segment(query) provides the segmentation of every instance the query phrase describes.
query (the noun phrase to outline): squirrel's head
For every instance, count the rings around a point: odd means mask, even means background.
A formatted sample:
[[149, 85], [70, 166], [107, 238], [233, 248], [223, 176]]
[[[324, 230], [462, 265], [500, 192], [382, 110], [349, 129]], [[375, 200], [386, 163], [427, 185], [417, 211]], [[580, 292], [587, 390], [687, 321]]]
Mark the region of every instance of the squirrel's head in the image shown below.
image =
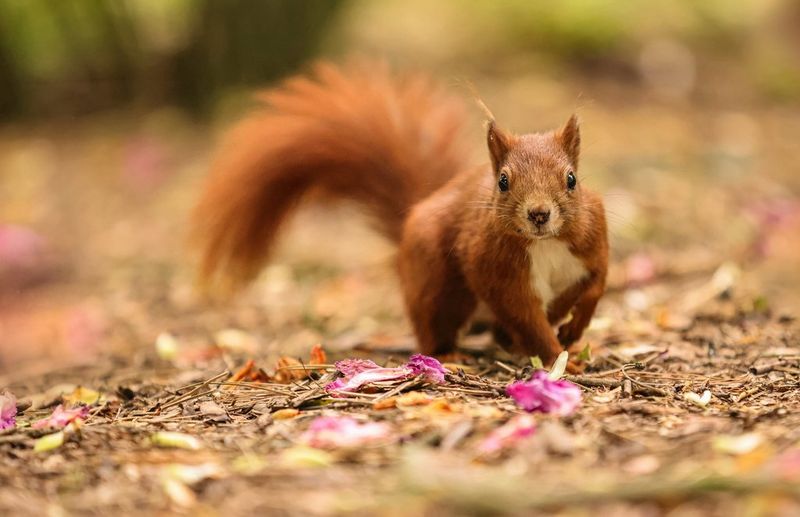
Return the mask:
[[496, 212], [510, 230], [522, 236], [532, 239], [554, 238], [576, 221], [581, 207], [581, 188], [577, 173], [580, 144], [580, 133], [578, 119], [574, 114], [561, 129], [546, 133], [514, 135], [499, 128], [493, 120], [488, 125], [487, 140], [495, 181], [492, 199]]

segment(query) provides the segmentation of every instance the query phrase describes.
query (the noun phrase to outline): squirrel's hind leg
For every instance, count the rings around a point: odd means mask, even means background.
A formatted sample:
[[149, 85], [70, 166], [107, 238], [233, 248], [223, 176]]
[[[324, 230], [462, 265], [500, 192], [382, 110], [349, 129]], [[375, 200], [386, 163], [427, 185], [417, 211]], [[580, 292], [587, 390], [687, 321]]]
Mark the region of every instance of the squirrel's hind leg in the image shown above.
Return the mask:
[[402, 284], [407, 312], [413, 326], [420, 352], [424, 354], [440, 356], [453, 353], [456, 349], [459, 331], [464, 327], [477, 306], [477, 299], [467, 285], [466, 281], [454, 263], [450, 262], [447, 257], [435, 257], [423, 254], [405, 254], [401, 253], [399, 259]]
[[476, 300], [473, 294], [462, 284], [446, 283], [431, 290], [430, 284], [426, 289], [430, 292], [423, 299], [407, 300], [409, 312], [418, 342], [419, 349], [423, 354], [439, 356], [454, 353], [460, 332], [474, 311], [476, 304]]

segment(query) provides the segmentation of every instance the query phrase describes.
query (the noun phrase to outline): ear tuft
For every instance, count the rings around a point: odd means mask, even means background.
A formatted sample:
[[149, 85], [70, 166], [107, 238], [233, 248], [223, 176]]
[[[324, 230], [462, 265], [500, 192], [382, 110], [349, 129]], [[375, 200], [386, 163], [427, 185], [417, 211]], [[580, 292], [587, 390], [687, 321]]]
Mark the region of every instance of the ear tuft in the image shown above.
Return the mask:
[[580, 144], [581, 140], [579, 123], [577, 115], [573, 114], [563, 127], [558, 131], [557, 138], [562, 147], [573, 163], [573, 165], [577, 167], [580, 151]]
[[487, 135], [487, 143], [494, 172], [498, 172], [504, 162], [512, 144], [512, 137], [496, 125], [495, 120], [490, 120], [488, 124]]

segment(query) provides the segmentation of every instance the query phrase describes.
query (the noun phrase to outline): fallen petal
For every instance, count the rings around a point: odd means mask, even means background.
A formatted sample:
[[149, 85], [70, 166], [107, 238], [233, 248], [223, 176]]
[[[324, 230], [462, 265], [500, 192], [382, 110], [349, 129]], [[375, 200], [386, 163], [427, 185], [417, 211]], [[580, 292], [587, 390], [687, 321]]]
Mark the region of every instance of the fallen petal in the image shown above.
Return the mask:
[[326, 391], [333, 393], [344, 391], [350, 392], [355, 391], [367, 384], [378, 382], [400, 380], [415, 376], [421, 376], [431, 383], [443, 383], [445, 379], [445, 374], [450, 372], [439, 361], [434, 358], [415, 353], [404, 366], [391, 368], [379, 366], [371, 360], [357, 359], [348, 359], [335, 362], [336, 369], [343, 374], [342, 378], [336, 380], [326, 386]]
[[368, 444], [389, 439], [391, 431], [386, 423], [372, 422], [360, 422], [350, 417], [333, 416], [329, 417], [323, 416], [315, 419], [307, 430], [301, 437], [301, 441], [310, 447], [326, 449], [359, 447]]
[[39, 420], [33, 423], [31, 427], [35, 429], [51, 428], [60, 429], [77, 420], [85, 420], [89, 413], [89, 407], [85, 406], [79, 406], [69, 409], [65, 409], [63, 405], [58, 405], [53, 411], [50, 416]]
[[346, 377], [351, 377], [367, 370], [379, 368], [381, 367], [371, 360], [359, 359], [344, 359], [346, 360], [341, 360], [334, 363], [336, 370], [343, 374]]
[[337, 380], [331, 383], [326, 386], [326, 391], [331, 392], [345, 391], [350, 392], [356, 391], [364, 385], [377, 382], [390, 381], [407, 378], [413, 375], [412, 369], [406, 367], [386, 368], [379, 367], [362, 371], [351, 377], [346, 377]]
[[14, 427], [16, 424], [16, 416], [17, 412], [16, 405], [17, 401], [14, 395], [7, 391], [0, 393], [0, 431]]
[[26, 227], [4, 224], [0, 224], [0, 263], [7, 267], [30, 267], [34, 266], [41, 261], [42, 255], [47, 243], [44, 238]]
[[422, 375], [429, 381], [435, 383], [445, 383], [445, 374], [450, 372], [435, 358], [419, 354], [411, 355], [411, 357], [406, 365], [412, 371], [414, 375]]
[[536, 370], [529, 381], [516, 381], [506, 388], [507, 395], [513, 398], [518, 405], [529, 412], [537, 412], [552, 413], [562, 416], [571, 415], [581, 403], [581, 388], [566, 380], [551, 380], [545, 370]]
[[772, 469], [774, 469], [781, 478], [789, 480], [800, 480], [800, 447], [794, 447], [776, 456], [772, 461]]
[[489, 455], [494, 454], [502, 450], [515, 446], [522, 440], [532, 435], [536, 429], [536, 423], [533, 417], [529, 415], [518, 415], [513, 418], [500, 427], [492, 431], [478, 446], [478, 453], [485, 455]]
[[657, 275], [655, 260], [647, 253], [641, 252], [628, 257], [625, 263], [625, 275], [626, 283], [630, 286], [635, 286], [644, 284], [652, 280]]

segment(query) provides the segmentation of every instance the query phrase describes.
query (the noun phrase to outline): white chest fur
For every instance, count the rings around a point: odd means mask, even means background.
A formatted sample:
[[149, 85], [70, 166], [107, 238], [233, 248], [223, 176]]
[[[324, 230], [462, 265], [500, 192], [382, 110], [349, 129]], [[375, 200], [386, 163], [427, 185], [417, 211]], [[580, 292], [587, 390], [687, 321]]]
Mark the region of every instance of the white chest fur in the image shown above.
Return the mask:
[[580, 259], [574, 256], [564, 242], [554, 239], [537, 240], [529, 247], [530, 271], [530, 281], [533, 289], [542, 302], [545, 311], [551, 302], [568, 288], [586, 276], [587, 271]]

